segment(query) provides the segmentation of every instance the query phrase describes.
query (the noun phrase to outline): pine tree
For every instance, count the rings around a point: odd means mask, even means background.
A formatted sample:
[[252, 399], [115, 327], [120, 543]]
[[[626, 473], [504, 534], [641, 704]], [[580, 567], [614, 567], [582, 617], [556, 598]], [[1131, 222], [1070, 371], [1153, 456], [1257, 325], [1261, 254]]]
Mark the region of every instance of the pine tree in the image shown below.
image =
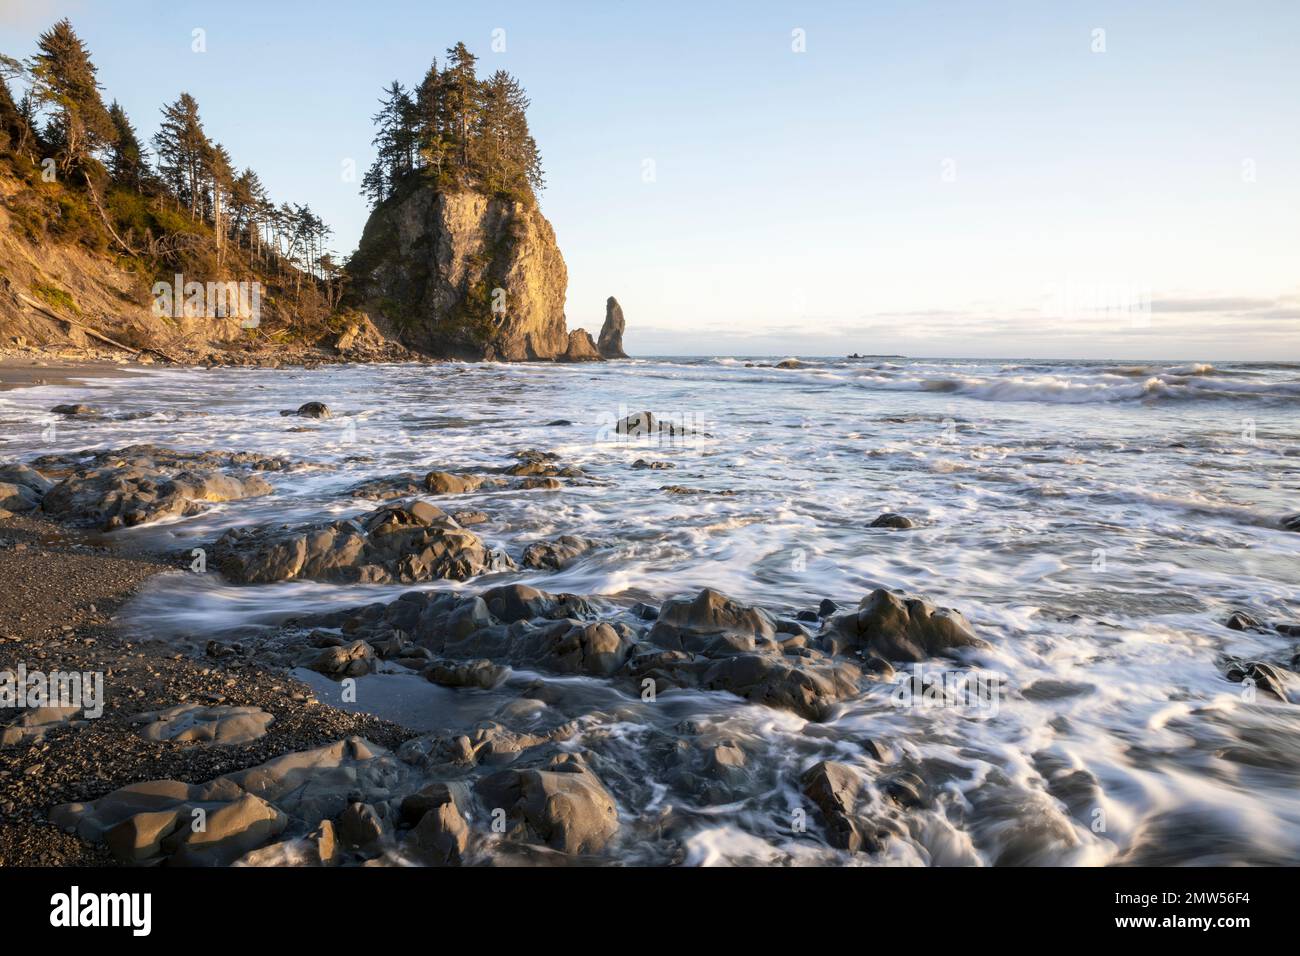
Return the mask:
[[380, 111], [371, 118], [378, 128], [373, 143], [377, 149], [376, 159], [362, 179], [362, 192], [374, 206], [388, 198], [401, 180], [414, 169], [416, 150], [416, 106], [406, 89], [399, 81], [395, 80], [384, 92]]
[[117, 101], [113, 101], [108, 111], [115, 130], [114, 142], [110, 154], [108, 166], [113, 182], [118, 185], [137, 190], [143, 189], [149, 173], [143, 150], [136, 131], [130, 122], [124, 110]]
[[47, 138], [56, 151], [59, 167], [68, 172], [81, 166], [87, 158], [113, 141], [114, 126], [100, 95], [96, 69], [83, 43], [76, 35], [68, 19], [62, 19], [38, 39], [38, 53], [30, 60], [29, 68], [36, 107], [52, 113], [47, 129]]
[[10, 150], [16, 154], [26, 156], [30, 159], [29, 149], [34, 145], [35, 137], [29, 118], [30, 100], [25, 94], [23, 101], [15, 102], [8, 83], [24, 76], [26, 71], [21, 61], [0, 53], [0, 150]]
[[197, 103], [189, 93], [182, 93], [176, 102], [163, 107], [163, 120], [153, 141], [158, 158], [159, 170], [182, 206], [188, 207], [192, 218], [198, 218], [204, 198], [207, 167], [212, 151], [211, 145], [202, 127]]
[[482, 88], [475, 75], [476, 59], [461, 42], [447, 51], [447, 67], [442, 77], [445, 123], [445, 130], [450, 152], [456, 157], [457, 169], [463, 178], [476, 179], [477, 142], [475, 136], [482, 110]]

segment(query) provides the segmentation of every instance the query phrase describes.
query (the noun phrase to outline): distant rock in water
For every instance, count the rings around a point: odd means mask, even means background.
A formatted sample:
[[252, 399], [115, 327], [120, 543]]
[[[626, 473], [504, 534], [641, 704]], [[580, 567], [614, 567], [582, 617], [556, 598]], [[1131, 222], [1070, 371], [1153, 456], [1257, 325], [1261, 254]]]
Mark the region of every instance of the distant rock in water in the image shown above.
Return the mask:
[[600, 361], [603, 357], [597, 348], [596, 344], [589, 333], [581, 328], [570, 333], [564, 359], [571, 362], [584, 361]]
[[553, 229], [534, 202], [490, 196], [474, 190], [438, 190], [428, 183], [415, 181], [403, 186], [374, 210], [365, 228], [358, 250], [349, 264], [352, 286], [349, 298], [356, 307], [374, 315], [397, 331], [404, 345], [435, 357], [467, 360], [552, 361], [598, 360], [600, 355], [587, 332], [567, 330], [564, 309], [568, 274]]
[[625, 329], [625, 321], [622, 309], [615, 297], [611, 296], [607, 299], [606, 310], [606, 317], [599, 336], [598, 347], [601, 357], [608, 359], [623, 359], [628, 357], [623, 348], [622, 340]]

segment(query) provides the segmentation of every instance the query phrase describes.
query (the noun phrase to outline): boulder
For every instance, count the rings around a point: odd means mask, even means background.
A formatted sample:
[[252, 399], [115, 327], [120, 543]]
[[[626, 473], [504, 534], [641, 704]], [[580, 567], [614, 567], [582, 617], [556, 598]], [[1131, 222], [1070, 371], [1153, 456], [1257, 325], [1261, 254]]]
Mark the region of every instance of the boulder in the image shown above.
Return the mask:
[[801, 781], [802, 792], [817, 806], [825, 824], [828, 841], [834, 847], [854, 852], [869, 848], [859, 825], [854, 816], [855, 804], [862, 785], [856, 773], [848, 766], [834, 761], [819, 761], [803, 774]]
[[172, 475], [155, 468], [129, 466], [124, 468], [108, 467], [77, 471], [65, 478], [47, 492], [42, 502], [43, 511], [55, 517], [76, 523], [94, 525], [106, 530], [138, 525], [164, 518], [187, 516], [204, 510], [205, 503], [227, 501], [270, 494], [273, 489], [266, 480], [257, 475], [238, 476], [214, 470], [188, 470]]
[[575, 535], [563, 535], [556, 539], [530, 544], [524, 551], [522, 557], [522, 566], [545, 570], [560, 570], [577, 558], [597, 545], [595, 541]]
[[664, 602], [660, 607], [657, 621], [647, 637], [651, 642], [663, 648], [702, 653], [712, 656], [729, 653], [749, 652], [762, 647], [773, 648], [775, 644], [776, 627], [774, 618], [764, 609], [741, 604], [715, 590], [706, 588], [693, 598], [676, 599]]
[[935, 656], [949, 655], [961, 649], [988, 647], [987, 643], [976, 637], [961, 614], [951, 609], [939, 608], [921, 598], [903, 596], [878, 588], [862, 600], [857, 610], [831, 618], [826, 624], [821, 641], [825, 650], [837, 654], [852, 651], [875, 654], [889, 661], [920, 662]]
[[295, 579], [305, 579], [359, 583], [413, 582], [437, 579], [464, 580], [490, 571], [513, 566], [509, 559], [488, 549], [479, 538], [428, 502], [417, 501], [399, 505], [385, 505], [355, 519], [298, 526], [264, 526], [230, 529], [214, 544], [214, 558], [222, 573], [236, 583], [263, 583]]
[[545, 769], [507, 769], [478, 780], [475, 790], [491, 815], [501, 809], [507, 822], [507, 837], [529, 843], [539, 843], [567, 854], [590, 854], [602, 851], [619, 829], [618, 813], [613, 798], [593, 772], [576, 755], [562, 754]]
[[904, 515], [898, 513], [889, 512], [880, 514], [868, 527], [875, 528], [902, 529], [910, 529], [914, 527], [913, 521]]

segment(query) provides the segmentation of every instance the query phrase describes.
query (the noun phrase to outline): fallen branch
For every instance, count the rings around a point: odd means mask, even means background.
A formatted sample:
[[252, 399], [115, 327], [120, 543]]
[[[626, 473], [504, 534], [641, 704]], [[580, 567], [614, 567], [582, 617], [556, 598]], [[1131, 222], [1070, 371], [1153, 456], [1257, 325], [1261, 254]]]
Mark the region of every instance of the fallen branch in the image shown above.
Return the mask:
[[16, 293], [19, 300], [50, 318], [68, 325], [79, 330], [88, 336], [134, 355], [138, 355], [144, 352], [155, 354], [170, 362], [181, 364], [175, 359], [160, 349], [149, 347], [137, 349], [115, 340], [108, 336], [65, 316], [58, 314], [48, 307], [21, 292]]

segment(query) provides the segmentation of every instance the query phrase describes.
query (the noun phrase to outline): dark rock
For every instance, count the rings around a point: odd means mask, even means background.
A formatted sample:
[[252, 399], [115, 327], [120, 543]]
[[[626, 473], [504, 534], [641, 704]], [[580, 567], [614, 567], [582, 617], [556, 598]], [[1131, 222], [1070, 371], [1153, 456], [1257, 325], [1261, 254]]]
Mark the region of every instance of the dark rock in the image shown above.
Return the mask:
[[343, 843], [350, 847], [363, 850], [372, 848], [384, 838], [385, 827], [374, 806], [370, 804], [354, 802], [350, 804], [337, 821], [336, 826], [338, 836]]
[[775, 648], [775, 621], [769, 613], [761, 608], [745, 606], [712, 589], [704, 589], [696, 597], [666, 601], [660, 607], [657, 621], [649, 636], [650, 641], [661, 647], [713, 655], [752, 651], [760, 647]]
[[803, 793], [819, 808], [826, 827], [828, 841], [832, 846], [852, 852], [877, 849], [877, 846], [869, 844], [853, 815], [861, 783], [856, 773], [846, 765], [832, 761], [821, 761], [805, 772], [801, 779]]
[[599, 354], [606, 359], [624, 359], [628, 358], [623, 349], [623, 337], [625, 330], [625, 321], [622, 309], [615, 297], [611, 296], [607, 299], [606, 308], [606, 316], [599, 335], [598, 346]]
[[1223, 625], [1228, 628], [1239, 631], [1248, 631], [1265, 632], [1270, 629], [1253, 616], [1241, 611], [1237, 611], [1230, 615]]
[[318, 419], [327, 419], [331, 417], [331, 411], [324, 403], [313, 401], [302, 404], [296, 411], [281, 411], [281, 416], [290, 416], [295, 415], [301, 417], [308, 417]]
[[430, 682], [444, 686], [461, 688], [468, 687], [490, 689], [499, 685], [510, 672], [510, 668], [495, 664], [488, 660], [481, 659], [462, 663], [440, 662], [433, 664], [424, 671], [424, 675]]
[[907, 517], [901, 514], [889, 512], [882, 514], [872, 521], [869, 527], [874, 528], [905, 529], [910, 529], [914, 527], [914, 523]]
[[987, 643], [975, 637], [965, 619], [957, 611], [937, 607], [921, 598], [901, 596], [878, 588], [862, 600], [857, 610], [830, 619], [826, 624], [822, 640], [825, 649], [832, 653], [843, 653], [850, 650], [873, 652], [890, 661], [920, 662], [934, 656], [947, 655], [959, 649], [988, 647]]
[[512, 566], [507, 557], [489, 550], [475, 534], [461, 527], [439, 509], [426, 502], [415, 502], [402, 506], [383, 506], [357, 519], [299, 526], [263, 526], [233, 529], [224, 533], [214, 546], [214, 557], [221, 572], [236, 583], [266, 583], [297, 578], [358, 583], [412, 582], [436, 579], [464, 580], [494, 570]]
[[564, 535], [554, 540], [539, 542], [529, 545], [524, 551], [522, 557], [523, 566], [546, 570], [560, 570], [592, 548], [597, 546], [597, 542], [578, 536]]

